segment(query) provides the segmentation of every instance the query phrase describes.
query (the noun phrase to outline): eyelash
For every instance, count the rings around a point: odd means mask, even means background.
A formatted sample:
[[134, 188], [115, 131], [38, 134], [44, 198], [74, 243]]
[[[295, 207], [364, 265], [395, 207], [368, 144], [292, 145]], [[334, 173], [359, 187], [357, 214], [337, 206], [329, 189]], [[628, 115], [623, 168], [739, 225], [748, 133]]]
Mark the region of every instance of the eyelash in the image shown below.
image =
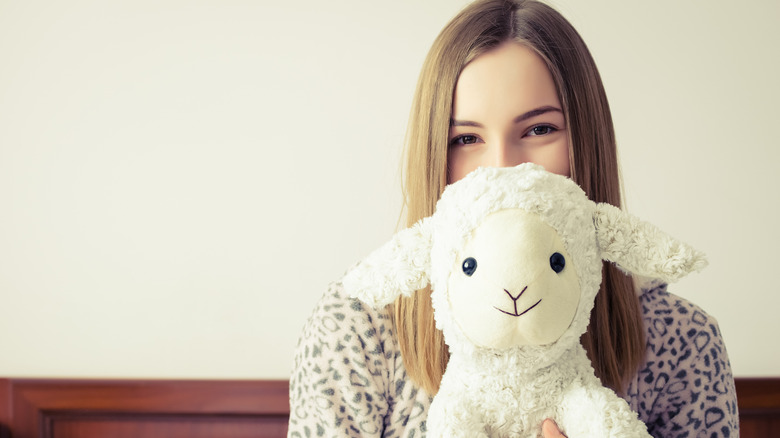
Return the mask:
[[[523, 135], [523, 137], [530, 136], [542, 136], [551, 134], [559, 130], [557, 128], [549, 124], [540, 124], [532, 127]], [[478, 136], [471, 134], [463, 134], [455, 137], [449, 142], [449, 146], [464, 145], [468, 145], [476, 143], [479, 138]], [[535, 130], [540, 128], [544, 128], [547, 132], [539, 134], [532, 134]], [[474, 141], [467, 143], [462, 143], [462, 140], [466, 138], [473, 138]]]
[[[533, 136], [537, 136], [548, 135], [558, 131], [558, 129], [551, 125], [547, 124], [540, 124], [532, 127], [528, 130], [524, 136], [529, 135]], [[547, 132], [543, 134], [530, 134], [535, 130], [539, 128], [546, 128]]]
[[[478, 136], [470, 134], [462, 134], [464, 135], [459, 135], [450, 140], [449, 145], [451, 146], [464, 145], [468, 145], [476, 143], [478, 139]], [[470, 143], [462, 143], [463, 138], [472, 138], [475, 140]]]

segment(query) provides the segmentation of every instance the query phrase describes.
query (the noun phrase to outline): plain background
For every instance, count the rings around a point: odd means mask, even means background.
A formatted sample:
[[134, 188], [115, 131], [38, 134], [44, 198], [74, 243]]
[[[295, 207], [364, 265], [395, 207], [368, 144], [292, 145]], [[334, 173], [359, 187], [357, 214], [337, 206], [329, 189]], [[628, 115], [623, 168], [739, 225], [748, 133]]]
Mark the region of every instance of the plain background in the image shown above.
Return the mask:
[[[0, 1], [0, 377], [287, 378], [299, 332], [328, 283], [394, 233], [400, 206], [399, 157], [414, 86], [425, 54], [442, 26], [466, 3], [462, 0], [204, 1]], [[600, 68], [614, 113], [628, 210], [708, 253], [711, 267], [670, 287], [718, 318], [737, 377], [780, 374], [778, 270], [780, 161], [778, 135], [780, 3], [773, 1], [659, 1], [556, 0], [552, 3], [568, 17], [586, 40]]]

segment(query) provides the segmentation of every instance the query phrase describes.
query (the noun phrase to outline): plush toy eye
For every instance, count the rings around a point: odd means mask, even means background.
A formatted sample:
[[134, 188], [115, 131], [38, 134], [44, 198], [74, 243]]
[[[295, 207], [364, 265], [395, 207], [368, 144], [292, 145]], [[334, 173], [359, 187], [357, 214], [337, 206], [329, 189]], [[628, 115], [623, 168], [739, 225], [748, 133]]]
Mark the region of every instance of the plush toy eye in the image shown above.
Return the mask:
[[562, 272], [565, 266], [565, 259], [563, 255], [557, 252], [550, 256], [550, 265], [553, 271], [557, 273]]
[[470, 257], [464, 260], [462, 266], [463, 272], [468, 276], [472, 276], [475, 271], [477, 267], [477, 262], [474, 258]]

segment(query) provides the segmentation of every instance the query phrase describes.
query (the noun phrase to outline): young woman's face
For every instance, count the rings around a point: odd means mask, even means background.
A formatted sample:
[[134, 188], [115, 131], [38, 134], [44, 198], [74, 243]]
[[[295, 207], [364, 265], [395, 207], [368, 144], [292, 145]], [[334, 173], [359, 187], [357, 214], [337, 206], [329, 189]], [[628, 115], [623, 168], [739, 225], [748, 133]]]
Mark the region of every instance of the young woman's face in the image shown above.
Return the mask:
[[526, 162], [532, 162], [543, 166], [550, 172], [570, 176], [568, 137], [561, 106], [551, 74], [540, 57], [523, 45], [513, 42], [507, 42], [476, 58], [463, 69], [455, 89], [452, 117], [449, 136], [448, 173], [448, 184], [457, 181], [478, 167], [510, 167]]

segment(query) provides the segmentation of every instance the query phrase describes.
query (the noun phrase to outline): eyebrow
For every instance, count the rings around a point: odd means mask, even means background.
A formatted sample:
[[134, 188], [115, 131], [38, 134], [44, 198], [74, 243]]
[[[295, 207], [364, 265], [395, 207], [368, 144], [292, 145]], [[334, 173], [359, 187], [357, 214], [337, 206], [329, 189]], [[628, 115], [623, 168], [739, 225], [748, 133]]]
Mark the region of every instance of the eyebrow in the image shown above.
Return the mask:
[[[562, 113], [562, 110], [559, 108], [551, 106], [544, 106], [529, 111], [518, 116], [513, 120], [513, 123], [518, 123], [543, 114], [550, 112], [558, 112]], [[480, 123], [465, 120], [463, 121], [459, 120], [451, 119], [450, 126], [463, 126], [484, 127]]]

